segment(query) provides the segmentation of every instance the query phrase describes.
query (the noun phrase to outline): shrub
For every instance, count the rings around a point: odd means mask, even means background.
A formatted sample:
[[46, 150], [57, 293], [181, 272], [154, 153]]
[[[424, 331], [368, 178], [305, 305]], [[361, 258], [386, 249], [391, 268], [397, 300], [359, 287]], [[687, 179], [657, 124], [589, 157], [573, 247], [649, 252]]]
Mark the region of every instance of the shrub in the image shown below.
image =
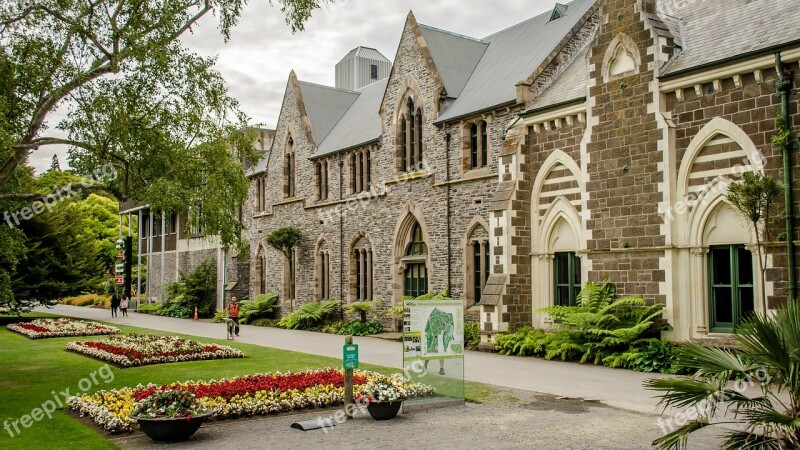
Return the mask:
[[163, 311], [159, 315], [182, 318], [189, 318], [197, 307], [199, 317], [210, 318], [214, 316], [216, 309], [216, 301], [217, 275], [216, 262], [213, 258], [202, 263], [189, 275], [182, 274], [178, 282], [168, 284], [166, 288], [168, 301], [164, 303]]
[[615, 367], [626, 366], [635, 355], [630, 352], [631, 348], [637, 348], [659, 337], [661, 330], [667, 327], [666, 323], [660, 325], [659, 320], [663, 313], [663, 305], [659, 304], [648, 306], [642, 297], [631, 296], [615, 299], [613, 286], [607, 282], [600, 285], [589, 281], [582, 290], [576, 306], [555, 306], [538, 310], [552, 316], [566, 334], [559, 336], [559, 348], [552, 341], [548, 346], [549, 359], [559, 356], [565, 360], [573, 358], [569, 355], [580, 354], [582, 363], [589, 362]]
[[155, 315], [158, 311], [161, 305], [157, 304], [153, 304], [141, 303], [138, 307], [137, 311], [138, 313]]
[[276, 307], [278, 298], [275, 294], [262, 294], [257, 296], [255, 300], [249, 301], [242, 301], [240, 307], [240, 315], [241, 323], [246, 324], [251, 324], [253, 320], [270, 318], [273, 314]]
[[383, 327], [381, 323], [372, 321], [368, 322], [362, 322], [359, 320], [355, 320], [347, 323], [338, 330], [336, 334], [348, 336], [366, 336], [378, 334], [383, 332]]
[[362, 323], [366, 323], [368, 314], [373, 314], [375, 310], [375, 301], [362, 301], [360, 302], [355, 302], [348, 305], [345, 310], [347, 314], [359, 314]]
[[62, 298], [60, 302], [62, 304], [85, 307], [86, 306], [99, 306], [108, 308], [110, 305], [111, 295], [85, 294], [83, 295]]
[[228, 316], [225, 310], [216, 310], [213, 317], [212, 322], [217, 323], [224, 323], [224, 319]]
[[678, 347], [669, 341], [654, 340], [648, 343], [647, 345], [636, 351], [636, 355], [632, 360], [628, 367], [636, 371], [649, 373], [654, 372], [658, 372], [666, 374], [678, 374], [678, 370], [673, 364]]
[[466, 323], [464, 326], [464, 342], [466, 350], [476, 350], [480, 342], [480, 324], [476, 323]]
[[279, 319], [269, 319], [264, 318], [260, 319], [254, 319], [250, 325], [254, 326], [263, 327], [277, 327], [278, 325]]
[[339, 302], [335, 300], [307, 303], [303, 305], [296, 311], [287, 315], [279, 321], [279, 326], [287, 329], [306, 330], [310, 330], [319, 329], [326, 321], [334, 316], [339, 311]]

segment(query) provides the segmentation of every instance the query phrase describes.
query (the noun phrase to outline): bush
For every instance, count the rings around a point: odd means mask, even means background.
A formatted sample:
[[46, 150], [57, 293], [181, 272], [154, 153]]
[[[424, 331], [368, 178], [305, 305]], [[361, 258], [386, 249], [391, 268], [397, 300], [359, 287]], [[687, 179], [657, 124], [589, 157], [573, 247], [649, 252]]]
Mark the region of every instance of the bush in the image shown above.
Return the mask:
[[197, 307], [199, 317], [210, 318], [214, 316], [216, 309], [217, 271], [215, 259], [209, 259], [202, 263], [189, 275], [182, 274], [178, 282], [166, 286], [168, 301], [164, 303], [163, 311], [159, 315], [182, 318], [189, 318]]
[[214, 316], [212, 320], [213, 323], [224, 323], [224, 320], [227, 316], [227, 312], [224, 310], [216, 310]]
[[251, 301], [242, 301], [240, 307], [240, 318], [242, 324], [251, 324], [253, 320], [271, 318], [276, 308], [278, 299], [275, 294], [262, 294], [257, 296], [255, 300]]
[[111, 295], [86, 294], [72, 297], [65, 297], [59, 302], [62, 304], [85, 307], [86, 306], [99, 306], [107, 308], [110, 308]]
[[136, 312], [143, 314], [148, 314], [155, 315], [158, 311], [161, 305], [157, 304], [153, 304], [141, 303], [138, 308]]
[[352, 336], [367, 336], [383, 333], [383, 327], [381, 323], [372, 321], [368, 322], [362, 322], [359, 320], [355, 320], [345, 324], [335, 333], [339, 335]]
[[670, 341], [652, 341], [646, 346], [640, 349], [628, 368], [641, 372], [659, 372], [665, 374], [680, 374], [685, 372], [675, 365], [676, 355], [679, 351], [680, 347]]
[[553, 341], [547, 346], [549, 358], [560, 356], [563, 360], [572, 359], [574, 354], [581, 354], [580, 361], [616, 367], [628, 365], [636, 355], [630, 349], [636, 349], [660, 337], [660, 331], [668, 326], [659, 322], [663, 312], [663, 305], [659, 304], [648, 306], [642, 297], [631, 296], [615, 299], [613, 286], [607, 282], [600, 285], [589, 281], [581, 292], [576, 306], [557, 306], [540, 309], [554, 318], [559, 327], [567, 333], [559, 336], [559, 348]]
[[277, 327], [278, 325], [279, 320], [277, 319], [255, 319], [249, 324], [253, 326], [264, 327]]
[[296, 311], [289, 314], [280, 320], [279, 326], [287, 329], [304, 330], [317, 330], [328, 320], [332, 318], [339, 310], [339, 302], [335, 300], [307, 303], [303, 305]]
[[476, 323], [466, 323], [464, 326], [464, 342], [466, 350], [476, 350], [480, 342], [480, 324]]

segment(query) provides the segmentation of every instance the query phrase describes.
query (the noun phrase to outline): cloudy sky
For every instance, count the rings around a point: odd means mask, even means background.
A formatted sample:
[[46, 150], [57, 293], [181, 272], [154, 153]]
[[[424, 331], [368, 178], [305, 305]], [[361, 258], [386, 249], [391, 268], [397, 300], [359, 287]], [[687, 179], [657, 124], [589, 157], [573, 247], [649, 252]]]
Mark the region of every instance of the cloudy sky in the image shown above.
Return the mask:
[[[334, 65], [352, 49], [360, 45], [376, 48], [388, 58], [393, 60], [407, 14], [412, 9], [418, 22], [473, 37], [482, 38], [553, 8], [556, 0], [494, 0], [490, 2], [473, 0], [337, 0], [316, 11], [303, 32], [292, 35], [278, 7], [270, 6], [268, 0], [250, 0], [229, 42], [225, 43], [216, 29], [216, 18], [206, 16], [192, 35], [185, 37], [184, 42], [189, 48], [204, 56], [216, 56], [218, 69], [227, 81], [231, 95], [238, 100], [253, 122], [271, 128], [275, 128], [288, 74], [293, 68], [301, 80], [328, 85], [334, 85]], [[51, 147], [36, 151], [29, 161], [38, 171], [48, 170], [55, 150]], [[66, 167], [66, 149], [57, 149], [62, 168]]]

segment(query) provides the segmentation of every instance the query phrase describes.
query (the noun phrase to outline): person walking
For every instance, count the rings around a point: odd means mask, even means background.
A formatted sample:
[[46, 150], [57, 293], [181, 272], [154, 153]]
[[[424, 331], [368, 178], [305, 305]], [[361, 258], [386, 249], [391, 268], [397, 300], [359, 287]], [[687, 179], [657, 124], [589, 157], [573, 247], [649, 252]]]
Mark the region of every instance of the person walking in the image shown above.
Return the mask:
[[239, 337], [240, 326], [239, 321], [239, 312], [240, 306], [237, 297], [233, 296], [231, 299], [231, 301], [226, 308], [228, 316], [234, 323], [234, 332], [236, 337]]
[[120, 302], [120, 309], [122, 313], [123, 317], [128, 317], [127, 311], [129, 303], [129, 300], [127, 295], [123, 294], [123, 295]]
[[118, 315], [117, 311], [120, 305], [120, 300], [116, 292], [112, 294], [111, 301], [111, 310], [112, 318], [117, 317], [118, 317]]

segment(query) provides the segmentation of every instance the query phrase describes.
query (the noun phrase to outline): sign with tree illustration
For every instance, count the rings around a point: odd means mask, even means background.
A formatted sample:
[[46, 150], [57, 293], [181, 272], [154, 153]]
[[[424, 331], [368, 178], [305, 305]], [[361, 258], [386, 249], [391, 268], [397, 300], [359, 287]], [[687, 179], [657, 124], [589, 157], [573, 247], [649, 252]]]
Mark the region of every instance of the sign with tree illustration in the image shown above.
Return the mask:
[[406, 359], [439, 359], [462, 358], [464, 350], [464, 336], [463, 303], [458, 300], [405, 300], [404, 327], [404, 355]]

